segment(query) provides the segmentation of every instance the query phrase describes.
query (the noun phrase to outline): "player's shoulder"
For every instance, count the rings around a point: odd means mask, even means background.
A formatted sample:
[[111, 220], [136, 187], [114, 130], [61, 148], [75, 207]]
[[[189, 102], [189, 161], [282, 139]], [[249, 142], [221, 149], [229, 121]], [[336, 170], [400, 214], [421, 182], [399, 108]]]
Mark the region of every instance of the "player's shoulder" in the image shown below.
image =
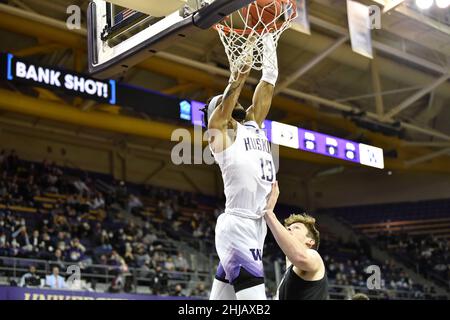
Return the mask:
[[322, 257], [319, 252], [315, 249], [309, 249], [311, 253], [314, 257], [318, 261], [324, 266], [324, 262]]
[[307, 249], [308, 259], [308, 272], [304, 268], [305, 266], [293, 265], [292, 271], [300, 277], [306, 280], [319, 280], [323, 278], [326, 272], [325, 264], [319, 252], [314, 249], [309, 248], [311, 249]]
[[244, 122], [243, 123], [242, 125], [248, 128], [259, 129], [261, 129], [257, 122], [253, 120], [248, 120]]

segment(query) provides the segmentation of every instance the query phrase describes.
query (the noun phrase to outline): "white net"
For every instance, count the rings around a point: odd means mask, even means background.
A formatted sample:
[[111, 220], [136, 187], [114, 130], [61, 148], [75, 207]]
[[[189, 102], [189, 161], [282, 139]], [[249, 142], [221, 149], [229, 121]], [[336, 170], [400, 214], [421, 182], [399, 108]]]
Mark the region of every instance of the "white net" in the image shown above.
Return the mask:
[[[263, 66], [263, 58], [264, 54], [276, 54], [276, 48], [280, 37], [283, 32], [290, 27], [291, 21], [297, 17], [297, 13], [295, 0], [283, 0], [263, 1], [259, 0], [254, 2], [242, 9], [229, 16], [215, 26], [215, 28], [218, 32], [230, 64], [230, 70], [234, 79], [240, 73], [245, 73], [251, 68], [257, 70], [262, 70]], [[274, 48], [269, 51], [264, 49], [264, 38], [269, 36], [272, 37]], [[276, 59], [269, 58], [264, 61], [276, 61]]]

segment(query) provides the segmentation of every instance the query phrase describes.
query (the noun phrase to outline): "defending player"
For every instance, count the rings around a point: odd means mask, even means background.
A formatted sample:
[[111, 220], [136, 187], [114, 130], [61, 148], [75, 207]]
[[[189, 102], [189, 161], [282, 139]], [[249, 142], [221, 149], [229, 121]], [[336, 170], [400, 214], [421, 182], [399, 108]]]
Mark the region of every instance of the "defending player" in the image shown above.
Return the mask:
[[267, 204], [265, 219], [276, 241], [286, 256], [286, 271], [280, 283], [277, 293], [278, 300], [326, 300], [328, 297], [328, 280], [324, 263], [318, 251], [320, 240], [320, 235], [315, 225], [315, 219], [309, 215], [303, 214], [304, 215], [292, 214], [285, 222], [285, 228], [279, 221], [273, 211], [277, 201], [279, 193], [278, 183], [275, 182]]

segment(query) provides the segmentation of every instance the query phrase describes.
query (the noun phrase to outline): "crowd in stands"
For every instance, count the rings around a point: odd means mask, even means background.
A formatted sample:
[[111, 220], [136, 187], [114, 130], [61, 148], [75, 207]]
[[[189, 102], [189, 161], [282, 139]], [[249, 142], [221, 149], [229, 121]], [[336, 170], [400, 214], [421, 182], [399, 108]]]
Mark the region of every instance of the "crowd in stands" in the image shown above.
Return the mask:
[[395, 253], [397, 257], [416, 270], [428, 279], [437, 280], [442, 284], [447, 286], [450, 290], [450, 248], [448, 239], [444, 238], [439, 238], [432, 234], [420, 235], [409, 235], [406, 233], [395, 234], [381, 233], [377, 237], [377, 242], [389, 249], [389, 251]]
[[[191, 271], [186, 257], [169, 242], [156, 233], [149, 221], [138, 227], [133, 221], [118, 218], [120, 210], [134, 211], [141, 207], [139, 198], [128, 194], [125, 182], [119, 182], [114, 191], [105, 193], [97, 190], [93, 181], [88, 178], [71, 178], [64, 174], [64, 169], [46, 161], [38, 164], [21, 161], [13, 150], [7, 153], [3, 149], [0, 153], [0, 172], [2, 178], [0, 182], [0, 256], [33, 259], [51, 260], [54, 267], [51, 274], [66, 271], [67, 265], [79, 265], [84, 273], [98, 273], [94, 265], [108, 266], [109, 273], [115, 275], [110, 287], [110, 292], [131, 291], [132, 287], [127, 279], [131, 269], [138, 270], [139, 276], [147, 278], [151, 291], [156, 294], [169, 294], [174, 288], [169, 287], [168, 282], [169, 278], [184, 280], [178, 273]], [[159, 196], [161, 214], [167, 217], [175, 208], [162, 192], [154, 195]], [[68, 195], [56, 198], [49, 209], [35, 198], [49, 194]], [[34, 213], [22, 213], [20, 208], [32, 209]], [[92, 212], [97, 210], [94, 220]], [[20, 209], [11, 210], [15, 207]]]
[[[323, 256], [327, 272], [332, 283], [338, 286], [350, 286], [362, 288], [367, 288], [367, 279], [379, 269], [380, 273], [380, 288], [384, 290], [382, 294], [381, 298], [386, 299], [394, 298], [389, 294], [392, 290], [396, 291], [397, 297], [421, 299], [425, 298], [431, 299], [434, 292], [434, 287], [426, 287], [414, 282], [400, 265], [393, 260], [379, 261], [375, 261], [371, 256], [371, 252], [364, 249], [365, 245], [360, 242], [347, 242], [337, 239], [337, 241], [325, 242], [321, 252]], [[373, 268], [368, 269], [369, 265]]]
[[[65, 274], [68, 264], [79, 266], [84, 274], [100, 274], [105, 271], [96, 266], [106, 266], [109, 274], [114, 275], [109, 287], [110, 292], [132, 292], [136, 283], [132, 277], [143, 278], [152, 293], [157, 294], [181, 296], [186, 295], [208, 297], [209, 293], [204, 284], [199, 281], [191, 291], [186, 290], [186, 284], [189, 280], [185, 273], [193, 271], [188, 258], [174, 243], [191, 239], [203, 245], [204, 254], [214, 254], [214, 231], [216, 218], [223, 210], [217, 206], [217, 201], [206, 209], [199, 197], [193, 194], [149, 186], [135, 186], [111, 179], [111, 188], [100, 189], [93, 179], [83, 174], [70, 175], [62, 168], [45, 160], [39, 164], [20, 160], [14, 150], [7, 152], [3, 150], [0, 155], [0, 257], [10, 257], [52, 260], [52, 267], [43, 278], [36, 271], [36, 266], [32, 265], [19, 281], [18, 285], [37, 285], [55, 288], [63, 288], [67, 286], [61, 274]], [[381, 288], [386, 289], [384, 298], [389, 299], [389, 290], [405, 290], [417, 298], [429, 298], [433, 290], [414, 283], [408, 275], [391, 260], [380, 263], [373, 260], [367, 243], [346, 242], [339, 239], [324, 239], [321, 243], [320, 251], [324, 260], [331, 285], [365, 287], [369, 274], [365, 272], [368, 265], [380, 265], [382, 277]], [[407, 237], [403, 239], [388, 238], [389, 244], [407, 252], [425, 269], [432, 268], [442, 271], [445, 264], [448, 278], [448, 244], [436, 243], [429, 239], [416, 242]], [[265, 261], [271, 264], [275, 259], [285, 260], [269, 232], [265, 249]], [[49, 204], [44, 201], [53, 195], [53, 201]], [[130, 216], [140, 220], [137, 224]], [[23, 207], [33, 212], [23, 212]]]
[[[449, 243], [450, 199], [435, 199], [419, 201], [381, 204], [334, 208], [325, 210], [337, 217], [354, 228], [358, 233], [371, 238], [378, 247], [386, 250], [405, 265], [427, 279], [450, 292], [450, 270]], [[432, 287], [423, 290], [427, 293], [432, 293]]]

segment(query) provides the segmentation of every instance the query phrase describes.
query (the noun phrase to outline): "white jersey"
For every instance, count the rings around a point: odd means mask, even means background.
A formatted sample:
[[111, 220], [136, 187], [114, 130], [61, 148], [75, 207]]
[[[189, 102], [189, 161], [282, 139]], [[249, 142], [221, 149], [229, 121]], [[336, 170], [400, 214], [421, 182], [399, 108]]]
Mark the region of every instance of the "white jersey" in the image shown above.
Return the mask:
[[265, 134], [264, 130], [260, 129], [255, 121], [249, 121], [243, 125], [238, 123], [236, 137], [234, 143], [222, 152], [218, 153], [212, 153], [221, 170], [224, 183], [224, 191], [226, 199], [225, 212], [248, 218], [255, 219], [263, 217], [268, 195], [271, 192], [272, 184], [276, 179], [276, 170], [271, 152], [270, 143]]

